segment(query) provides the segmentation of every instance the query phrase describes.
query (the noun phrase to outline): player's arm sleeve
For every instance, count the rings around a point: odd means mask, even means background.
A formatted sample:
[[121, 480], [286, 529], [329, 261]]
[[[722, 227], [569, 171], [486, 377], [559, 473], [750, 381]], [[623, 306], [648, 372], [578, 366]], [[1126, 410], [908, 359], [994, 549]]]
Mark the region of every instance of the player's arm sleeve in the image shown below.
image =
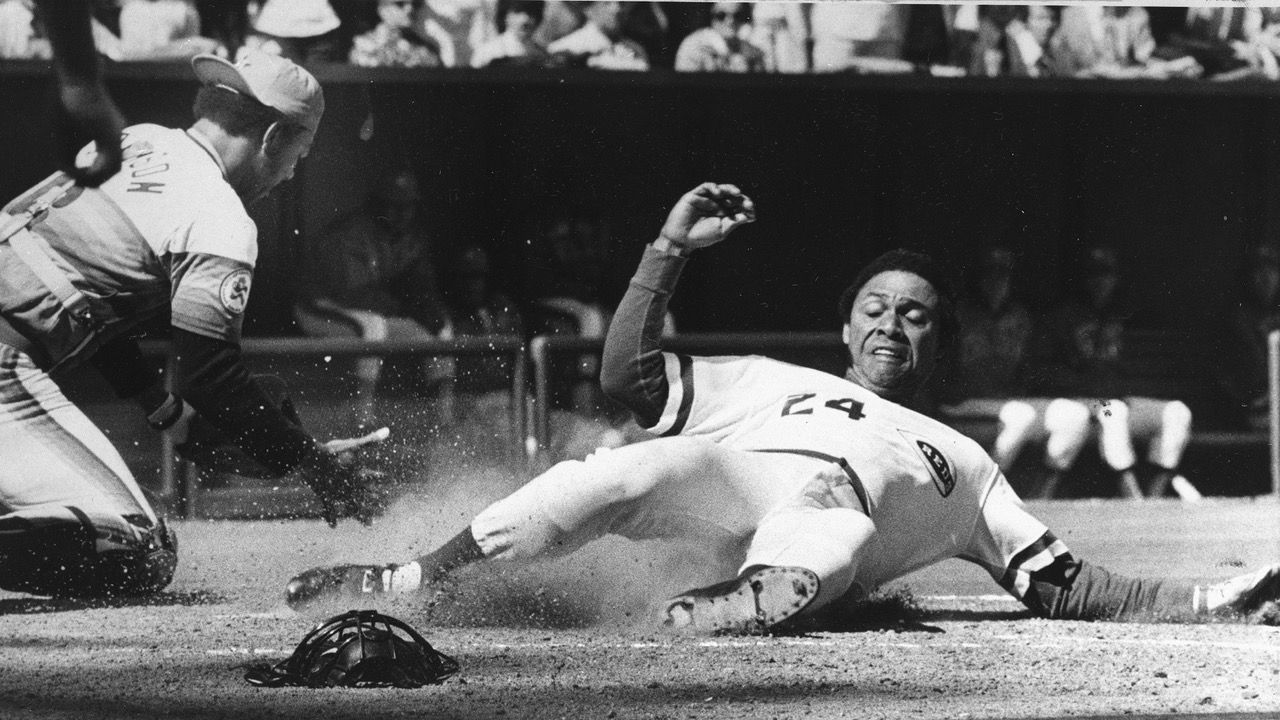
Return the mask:
[[609, 326], [603, 351], [600, 383], [606, 395], [628, 408], [642, 427], [653, 427], [661, 418], [668, 399], [667, 360], [661, 349], [661, 339], [668, 302], [686, 262], [686, 258], [663, 253], [646, 245], [641, 262], [628, 287]]
[[174, 327], [173, 337], [180, 375], [183, 381], [182, 395], [200, 415], [217, 427], [233, 442], [261, 464], [279, 475], [285, 474], [297, 466], [314, 443], [312, 438], [289, 421], [252, 379], [243, 363], [239, 346], [222, 339], [210, 337]]
[[1051, 619], [1143, 621], [1165, 621], [1189, 619], [1196, 614], [1193, 604], [1194, 586], [1167, 581], [1130, 578], [1112, 573], [1096, 565], [1075, 558], [1064, 544], [1044, 524], [1027, 512], [1004, 478], [999, 475], [989, 491], [969, 547], [961, 557], [983, 566], [996, 582], [1038, 616]]
[[174, 257], [171, 269], [170, 323], [174, 328], [209, 337], [239, 345], [244, 312], [247, 305], [253, 277], [253, 265], [223, 256], [200, 252], [191, 252]]
[[172, 285], [170, 318], [183, 396], [202, 417], [220, 429], [233, 442], [274, 473], [284, 474], [296, 467], [314, 443], [311, 437], [290, 423], [253, 381], [243, 363], [239, 345], [242, 321], [252, 279], [252, 265], [211, 253], [192, 252], [175, 258], [170, 272]]
[[137, 342], [130, 336], [122, 336], [113, 339], [101, 346], [90, 359], [90, 363], [98, 370], [119, 398], [135, 398], [162, 378], [158, 365], [144, 357]]

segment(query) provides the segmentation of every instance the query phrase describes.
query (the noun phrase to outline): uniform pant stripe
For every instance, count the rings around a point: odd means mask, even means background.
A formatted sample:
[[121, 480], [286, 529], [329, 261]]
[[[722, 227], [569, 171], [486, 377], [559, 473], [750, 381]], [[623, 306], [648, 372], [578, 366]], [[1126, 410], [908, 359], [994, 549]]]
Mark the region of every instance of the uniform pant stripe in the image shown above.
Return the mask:
[[1032, 559], [1044, 553], [1051, 553], [1055, 546], [1060, 549], [1066, 549], [1051, 532], [1046, 531], [1042, 536], [1012, 557], [1004, 574], [999, 580], [999, 584], [1021, 599], [1023, 593], [1018, 590], [1018, 578], [1024, 566], [1029, 564]]

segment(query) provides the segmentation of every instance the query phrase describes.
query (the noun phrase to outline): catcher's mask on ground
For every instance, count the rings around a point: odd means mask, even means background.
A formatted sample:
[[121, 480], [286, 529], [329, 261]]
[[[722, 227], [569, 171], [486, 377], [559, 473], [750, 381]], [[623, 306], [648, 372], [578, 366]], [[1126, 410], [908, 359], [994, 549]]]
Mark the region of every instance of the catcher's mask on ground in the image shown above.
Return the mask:
[[290, 657], [274, 666], [251, 667], [244, 678], [251, 684], [270, 687], [286, 686], [331, 687], [389, 687], [414, 688], [441, 682], [458, 671], [459, 666], [456, 660], [434, 649], [423, 637], [404, 622], [371, 610], [354, 610], [331, 618], [317, 625], [301, 642]]

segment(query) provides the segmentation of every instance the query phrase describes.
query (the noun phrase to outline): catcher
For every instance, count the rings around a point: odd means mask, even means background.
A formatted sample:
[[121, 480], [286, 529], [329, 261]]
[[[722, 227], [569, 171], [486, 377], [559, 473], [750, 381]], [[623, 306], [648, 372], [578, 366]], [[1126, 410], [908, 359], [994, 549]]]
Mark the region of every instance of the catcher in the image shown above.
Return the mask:
[[[84, 189], [58, 173], [6, 206], [0, 224], [0, 588], [45, 595], [90, 596], [155, 593], [170, 583], [176, 564], [176, 541], [102, 432], [66, 399], [51, 376], [88, 362], [99, 370], [120, 397], [134, 399], [157, 431], [173, 433], [179, 448], [197, 462], [252, 460], [260, 474], [282, 475], [297, 470], [319, 497], [331, 523], [346, 515], [368, 520], [378, 501], [351, 450], [386, 434], [335, 444], [317, 444], [247, 373], [238, 347], [257, 254], [257, 231], [245, 208], [291, 176], [298, 161], [307, 154], [324, 110], [323, 92], [314, 77], [288, 60], [253, 54], [234, 66], [211, 55], [192, 60], [202, 85], [194, 103], [195, 123], [185, 131], [146, 124], [127, 127], [120, 140], [124, 168], [96, 189]], [[167, 392], [159, 373], [149, 368], [129, 332], [142, 321], [168, 313], [183, 383], [183, 398]], [[225, 452], [223, 437], [243, 450], [243, 458]], [[80, 166], [92, 166], [93, 145], [83, 151]]]
[[881, 584], [946, 558], [972, 561], [1040, 617], [1077, 619], [1183, 619], [1200, 614], [1249, 612], [1280, 595], [1280, 564], [1217, 585], [1197, 586], [1122, 577], [1073, 556], [1064, 543], [1025, 510], [994, 462], [974, 441], [909, 408], [956, 332], [953, 295], [940, 269], [927, 256], [903, 250], [889, 251], [863, 268], [838, 303], [850, 362], [845, 378], [760, 357], [694, 357], [661, 351], [661, 320], [689, 252], [714, 244], [755, 216], [753, 203], [734, 186], [706, 183], [683, 195], [645, 253], [607, 333], [601, 385], [658, 438], [557, 465], [476, 516], [467, 528], [435, 551], [406, 564], [341, 566], [308, 570], [289, 582], [286, 600], [298, 610], [327, 599], [353, 603], [385, 594], [428, 589], [454, 568], [475, 561], [518, 561], [567, 553], [608, 532], [631, 538], [687, 537], [723, 544], [738, 566], [729, 577], [707, 574], [708, 585], [677, 595], [665, 604], [667, 625], [717, 631], [755, 631], [864, 598]]

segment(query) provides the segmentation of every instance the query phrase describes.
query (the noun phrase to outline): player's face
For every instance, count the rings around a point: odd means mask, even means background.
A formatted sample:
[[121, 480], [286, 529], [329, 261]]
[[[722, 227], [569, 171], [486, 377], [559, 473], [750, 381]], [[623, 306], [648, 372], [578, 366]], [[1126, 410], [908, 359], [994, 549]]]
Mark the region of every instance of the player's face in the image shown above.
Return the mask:
[[309, 131], [298, 131], [277, 147], [273, 147], [269, 150], [264, 148], [260, 154], [259, 184], [251, 199], [255, 201], [264, 197], [281, 183], [292, 178], [298, 162], [308, 154], [314, 139], [314, 133]]
[[711, 27], [724, 38], [728, 39], [735, 38], [743, 25], [747, 22], [747, 9], [740, 3], [723, 2], [714, 4], [711, 16]]
[[910, 272], [891, 270], [874, 275], [861, 289], [855, 299], [843, 335], [851, 357], [851, 379], [880, 396], [896, 401], [908, 401], [933, 370], [938, 352], [941, 317], [939, 295], [928, 281]]

